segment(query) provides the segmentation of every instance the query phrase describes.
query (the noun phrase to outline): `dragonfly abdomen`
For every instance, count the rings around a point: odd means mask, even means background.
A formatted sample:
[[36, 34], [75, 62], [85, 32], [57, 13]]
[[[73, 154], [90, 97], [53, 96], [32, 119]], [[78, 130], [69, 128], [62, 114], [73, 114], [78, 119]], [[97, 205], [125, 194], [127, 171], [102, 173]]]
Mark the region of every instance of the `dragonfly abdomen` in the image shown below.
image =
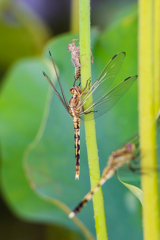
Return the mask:
[[75, 179], [79, 179], [80, 169], [80, 118], [75, 117], [73, 118], [74, 130], [75, 146], [75, 164], [76, 166]]
[[108, 179], [112, 177], [114, 173], [114, 171], [108, 167], [107, 166], [104, 173], [103, 171], [103, 176], [99, 181], [97, 185], [86, 195], [78, 205], [69, 215], [70, 218], [73, 218], [77, 213], [81, 211], [81, 210], [87, 203], [87, 202], [91, 200], [93, 196], [106, 181]]
[[76, 66], [75, 69], [75, 80], [76, 80], [81, 77], [81, 71], [79, 66]]

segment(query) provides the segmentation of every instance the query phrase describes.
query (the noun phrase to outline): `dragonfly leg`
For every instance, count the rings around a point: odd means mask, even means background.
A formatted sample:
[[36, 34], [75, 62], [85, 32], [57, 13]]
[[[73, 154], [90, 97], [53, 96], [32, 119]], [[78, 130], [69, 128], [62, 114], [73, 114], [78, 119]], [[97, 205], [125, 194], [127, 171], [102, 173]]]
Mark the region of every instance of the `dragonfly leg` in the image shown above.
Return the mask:
[[[76, 79], [75, 75], [74, 78], [75, 79], [73, 85], [74, 88], [75, 86], [75, 84], [78, 79]], [[81, 79], [79, 77], [79, 81], [80, 81], [78, 85], [80, 88], [81, 83]]]
[[76, 80], [77, 80], [75, 76], [74, 75], [75, 81], [74, 79], [73, 87], [75, 87]]
[[80, 39], [74, 39], [70, 42], [73, 43], [74, 41], [78, 41]]
[[92, 52], [91, 53], [90, 58], [92, 56], [91, 64], [93, 64], [93, 60], [94, 58]]
[[96, 111], [88, 111], [90, 112], [85, 112], [85, 114], [88, 114], [98, 112]]
[[128, 162], [127, 161], [128, 168], [133, 172], [137, 171], [136, 170], [136, 168], [132, 167], [130, 163]]
[[80, 87], [81, 83], [81, 79], [79, 77], [79, 81], [80, 81], [78, 86]]
[[140, 152], [138, 152], [138, 153], [132, 156], [131, 160], [134, 161], [134, 164], [138, 164], [139, 162], [135, 160], [138, 160], [139, 155], [140, 157]]
[[132, 156], [132, 160], [133, 160], [139, 157], [140, 156], [140, 152], [138, 152], [138, 153]]
[[[84, 60], [84, 61], [81, 65], [79, 62], [79, 67], [82, 67], [91, 56], [92, 56], [91, 64], [92, 63], [93, 65], [93, 56], [92, 51], [90, 55], [90, 56]], [[81, 56], [85, 55], [84, 53], [83, 55], [79, 55]]]
[[88, 93], [89, 91], [87, 93], [84, 93], [87, 88], [87, 86], [89, 86], [89, 90], [90, 90], [91, 79], [89, 78], [86, 83], [86, 85], [81, 94], [82, 95], [84, 95]]

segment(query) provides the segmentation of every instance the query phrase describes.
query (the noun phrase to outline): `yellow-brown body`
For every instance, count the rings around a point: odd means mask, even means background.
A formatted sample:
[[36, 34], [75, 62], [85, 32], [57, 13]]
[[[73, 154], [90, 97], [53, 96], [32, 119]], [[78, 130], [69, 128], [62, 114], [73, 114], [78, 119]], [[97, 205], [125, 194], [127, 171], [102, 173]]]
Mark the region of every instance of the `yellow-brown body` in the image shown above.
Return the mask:
[[73, 118], [74, 131], [75, 145], [75, 156], [76, 168], [75, 179], [79, 179], [80, 167], [80, 126], [81, 122], [80, 118], [80, 114], [81, 106], [80, 108], [81, 102], [81, 91], [79, 87], [72, 87], [70, 90], [71, 94], [73, 94], [72, 98], [70, 100], [68, 108], [70, 114]]
[[107, 166], [104, 170], [101, 178], [97, 185], [86, 195], [80, 203], [74, 210], [74, 211], [69, 214], [70, 219], [71, 218], [75, 216], [75, 214], [79, 212], [86, 204], [92, 197], [95, 192], [97, 192], [100, 187], [101, 186], [110, 178], [114, 175], [116, 170], [121, 167], [124, 163], [127, 163], [130, 169], [131, 167], [129, 161], [130, 159], [134, 159], [136, 157], [132, 154], [135, 152], [135, 145], [129, 143], [125, 145], [124, 148], [116, 150], [117, 151], [112, 152], [110, 156], [108, 161]]

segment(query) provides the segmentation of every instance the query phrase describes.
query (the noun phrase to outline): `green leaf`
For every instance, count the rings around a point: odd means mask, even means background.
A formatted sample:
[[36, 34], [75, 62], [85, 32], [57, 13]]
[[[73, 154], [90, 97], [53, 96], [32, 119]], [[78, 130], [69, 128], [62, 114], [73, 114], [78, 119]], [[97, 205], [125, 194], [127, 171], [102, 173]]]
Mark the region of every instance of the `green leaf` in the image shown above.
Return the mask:
[[119, 179], [120, 182], [125, 186], [138, 198], [142, 205], [143, 205], [143, 191], [139, 188], [133, 185], [129, 184], [128, 184], [124, 182]]
[[5, 2], [5, 4], [1, 6], [0, 11], [1, 16], [0, 21], [0, 30], [1, 34], [0, 41], [0, 50], [1, 54], [0, 57], [0, 61], [1, 69], [7, 67], [20, 58], [40, 54], [45, 43], [49, 37], [49, 32], [47, 28], [40, 19], [34, 12], [34, 14], [26, 8], [22, 7], [22, 5], [17, 3], [12, 4], [12, 1]]
[[52, 205], [47, 203], [36, 196], [30, 188], [24, 174], [22, 159], [23, 153], [26, 147], [34, 138], [39, 128], [44, 109], [47, 99], [48, 91], [50, 91], [48, 84], [43, 80], [42, 69], [48, 71], [52, 74], [49, 61], [40, 59], [28, 59], [20, 62], [13, 66], [5, 77], [3, 89], [0, 100], [0, 128], [1, 136], [2, 162], [2, 168], [1, 172], [2, 176], [2, 191], [5, 199], [16, 214], [27, 219], [32, 219], [38, 221], [47, 221], [52, 216], [51, 211]]

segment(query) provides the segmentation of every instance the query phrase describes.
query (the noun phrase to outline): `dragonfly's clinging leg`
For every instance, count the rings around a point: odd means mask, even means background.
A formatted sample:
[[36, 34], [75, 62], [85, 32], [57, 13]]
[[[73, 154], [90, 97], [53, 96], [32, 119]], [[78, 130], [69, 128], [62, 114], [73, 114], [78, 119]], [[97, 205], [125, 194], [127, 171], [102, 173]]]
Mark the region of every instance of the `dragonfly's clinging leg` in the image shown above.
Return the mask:
[[135, 164], [139, 162], [135, 161], [138, 160], [139, 155], [140, 157], [140, 152], [138, 152], [138, 153], [132, 156], [131, 160], [134, 161]]
[[87, 114], [98, 112], [96, 111], [90, 111], [88, 112], [84, 113]]
[[90, 91], [90, 86], [91, 82], [88, 81], [90, 81], [90, 78], [89, 78], [86, 83], [86, 85], [81, 94], [82, 95], [84, 95], [88, 93], [89, 92], [85, 93], [84, 93], [87, 88], [88, 82], [89, 82], [89, 89]]
[[136, 168], [132, 167], [130, 163], [128, 162], [127, 161], [128, 168], [133, 172], [137, 171], [136, 170]]
[[[94, 58], [92, 53], [91, 51], [92, 61], [91, 59], [91, 64], [93, 64], [93, 60]], [[91, 48], [92, 48], [92, 47], [91, 46]]]
[[91, 59], [91, 64], [93, 64], [93, 60], [94, 58], [92, 53], [91, 51], [92, 61]]
[[[76, 79], [75, 75], [74, 77], [75, 81], [74, 79], [73, 87], [75, 87], [75, 84], [78, 79]], [[79, 77], [80, 82], [78, 86], [80, 87], [81, 83], [81, 81]]]
[[74, 39], [70, 42], [73, 43], [74, 41], [78, 41], [80, 39]]
[[[79, 63], [78, 65], [80, 66], [78, 67], [82, 67], [88, 59], [92, 56], [91, 64], [92, 63], [93, 65], [93, 56], [92, 51], [90, 55], [82, 64]], [[83, 54], [84, 55], [79, 55], [81, 56], [85, 55]]]
[[80, 81], [78, 86], [80, 87], [81, 85], [81, 79], [79, 77], [79, 81]]
[[75, 87], [75, 84], [77, 80], [75, 76], [74, 75], [75, 81], [74, 79], [73, 87]]

